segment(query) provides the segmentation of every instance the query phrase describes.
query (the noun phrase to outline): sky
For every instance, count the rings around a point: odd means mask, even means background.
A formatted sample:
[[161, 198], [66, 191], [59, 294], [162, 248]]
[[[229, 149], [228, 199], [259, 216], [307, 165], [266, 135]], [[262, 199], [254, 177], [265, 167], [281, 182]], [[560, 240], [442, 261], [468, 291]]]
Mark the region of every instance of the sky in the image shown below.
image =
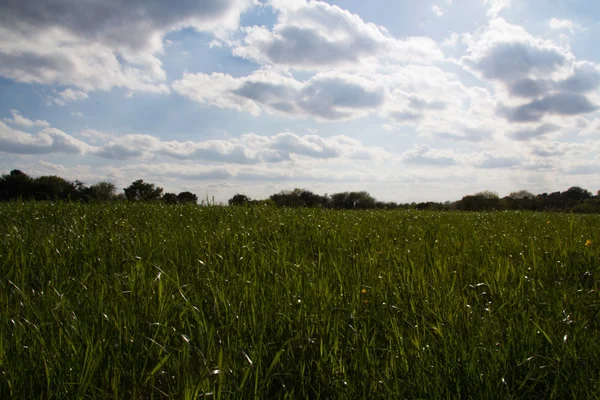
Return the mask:
[[194, 191], [199, 197], [224, 202], [238, 192], [259, 200], [282, 190], [304, 188], [320, 194], [364, 189], [383, 202], [450, 201], [484, 190], [492, 190], [503, 196], [522, 188], [538, 194], [580, 186], [596, 193], [600, 187], [600, 55], [595, 38], [600, 37], [600, 2], [593, 0], [347, 0], [325, 1], [289, 0], [85, 0], [8, 0], [0, 3], [0, 174], [17, 168], [33, 176], [55, 175], [89, 184], [110, 180], [120, 189], [139, 179], [158, 184], [167, 192]]

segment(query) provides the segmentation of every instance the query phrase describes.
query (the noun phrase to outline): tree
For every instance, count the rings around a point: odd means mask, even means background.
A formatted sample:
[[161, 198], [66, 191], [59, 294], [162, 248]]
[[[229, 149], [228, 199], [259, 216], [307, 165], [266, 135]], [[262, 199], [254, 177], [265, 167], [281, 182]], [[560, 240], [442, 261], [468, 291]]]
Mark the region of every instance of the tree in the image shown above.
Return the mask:
[[512, 192], [506, 197], [501, 200], [502, 207], [506, 209], [530, 210], [535, 209], [536, 205], [536, 201], [535, 200], [536, 196], [530, 192], [526, 190], [521, 190]]
[[33, 180], [32, 187], [33, 197], [37, 200], [56, 200], [69, 199], [76, 193], [76, 186], [74, 183], [57, 176], [42, 176]]
[[568, 199], [573, 200], [577, 200], [582, 201], [590, 198], [592, 197], [592, 193], [587, 190], [580, 187], [575, 186], [570, 188], [566, 191], [561, 194]]
[[475, 196], [479, 196], [489, 200], [499, 199], [499, 197], [498, 193], [489, 190], [485, 190], [477, 193], [473, 195]]
[[494, 192], [490, 191], [484, 191], [472, 195], [464, 196], [456, 205], [457, 210], [471, 211], [496, 210], [501, 209], [501, 203], [498, 194]]
[[149, 183], [146, 183], [141, 179], [135, 181], [128, 187], [124, 189], [125, 197], [130, 201], [150, 201], [159, 200], [162, 196], [163, 188], [157, 187], [153, 184]]
[[282, 191], [276, 194], [270, 196], [270, 199], [275, 202], [276, 205], [280, 207], [314, 207], [325, 206], [328, 201], [328, 197], [319, 195], [305, 189], [296, 188], [292, 191]]
[[198, 196], [188, 191], [183, 191], [185, 192], [180, 192], [177, 196], [177, 200], [181, 203], [190, 203], [197, 204], [198, 202]]
[[92, 185], [87, 190], [89, 198], [96, 201], [106, 201], [113, 200], [116, 196], [116, 186], [112, 183], [103, 181]]
[[535, 198], [535, 195], [530, 192], [526, 190], [518, 190], [520, 191], [511, 192], [508, 197], [509, 197], [516, 200], [531, 199]]
[[331, 195], [331, 202], [333, 208], [344, 209], [370, 209], [375, 208], [376, 200], [368, 192], [364, 191], [358, 192], [344, 192], [338, 193]]
[[31, 198], [32, 184], [33, 180], [26, 174], [19, 170], [14, 169], [8, 174], [0, 176], [0, 200], [25, 199]]
[[162, 198], [163, 201], [167, 204], [176, 204], [180, 201], [178, 201], [178, 197], [176, 194], [172, 193], [165, 193]]
[[227, 201], [230, 206], [240, 206], [248, 204], [251, 200], [248, 196], [241, 194], [237, 194]]

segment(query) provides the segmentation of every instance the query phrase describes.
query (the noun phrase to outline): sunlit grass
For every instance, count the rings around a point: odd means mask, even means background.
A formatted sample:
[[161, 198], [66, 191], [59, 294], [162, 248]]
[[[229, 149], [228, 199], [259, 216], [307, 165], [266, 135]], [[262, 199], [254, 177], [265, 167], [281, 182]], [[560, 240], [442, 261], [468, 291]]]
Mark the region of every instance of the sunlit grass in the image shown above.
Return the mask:
[[240, 208], [122, 204], [100, 205], [55, 204], [47, 202], [0, 204], [0, 398], [70, 398], [127, 399], [168, 398], [369, 398], [509, 398], [596, 398], [600, 396], [600, 253], [597, 249], [600, 216], [521, 213], [442, 213], [403, 211], [340, 211], [308, 209]]

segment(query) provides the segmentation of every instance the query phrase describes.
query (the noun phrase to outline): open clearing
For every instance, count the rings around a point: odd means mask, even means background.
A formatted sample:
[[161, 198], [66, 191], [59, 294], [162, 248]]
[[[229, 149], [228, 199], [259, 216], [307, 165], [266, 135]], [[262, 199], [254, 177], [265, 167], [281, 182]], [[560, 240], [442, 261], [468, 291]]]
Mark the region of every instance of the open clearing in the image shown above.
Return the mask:
[[484, 213], [393, 211], [338, 211], [315, 209], [171, 206], [155, 204], [114, 204], [18, 203], [0, 204], [0, 398], [96, 398], [100, 399], [197, 398], [348, 398], [428, 398], [531, 399], [600, 398], [600, 216], [512, 212]]

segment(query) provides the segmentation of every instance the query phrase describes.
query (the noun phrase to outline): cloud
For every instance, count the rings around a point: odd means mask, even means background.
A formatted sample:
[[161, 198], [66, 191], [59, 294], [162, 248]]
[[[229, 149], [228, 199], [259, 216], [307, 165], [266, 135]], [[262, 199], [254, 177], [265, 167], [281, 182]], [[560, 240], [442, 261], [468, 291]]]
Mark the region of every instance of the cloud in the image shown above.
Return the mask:
[[580, 175], [589, 175], [600, 174], [600, 163], [597, 159], [593, 161], [582, 161], [575, 163], [566, 170], [567, 174]]
[[538, 47], [530, 43], [520, 42], [508, 42], [504, 43], [498, 43], [488, 50], [486, 54], [477, 59], [465, 58], [467, 65], [479, 72], [487, 79], [494, 79], [506, 82], [511, 82], [526, 77], [530, 74], [547, 74], [553, 72], [559, 67], [565, 64], [566, 60], [565, 55], [560, 53], [557, 49], [551, 48]]
[[490, 138], [495, 131], [502, 128], [502, 121], [499, 121], [494, 112], [495, 102], [488, 90], [478, 87], [468, 87], [462, 83], [457, 75], [446, 72], [436, 67], [407, 66], [402, 68], [395, 68], [393, 72], [387, 75], [382, 75], [378, 78], [388, 84], [390, 93], [390, 100], [384, 108], [384, 113], [390, 120], [386, 131], [399, 131], [402, 126], [412, 126], [420, 136], [443, 138], [449, 140], [478, 142]]
[[56, 94], [58, 95], [51, 100], [56, 103], [64, 106], [68, 102], [83, 100], [88, 98], [88, 96], [85, 92], [71, 89], [72, 88], [68, 88]]
[[270, 4], [277, 16], [277, 21], [272, 29], [262, 26], [253, 26], [244, 28], [245, 35], [241, 44], [234, 46], [233, 54], [253, 61], [262, 65], [282, 66], [299, 69], [319, 69], [330, 67], [341, 67], [357, 65], [380, 59], [402, 62], [420, 63], [443, 59], [443, 55], [434, 41], [425, 37], [412, 37], [397, 39], [393, 37], [384, 29], [374, 24], [365, 22], [358, 16], [340, 8], [320, 1], [271, 1]]
[[484, 5], [488, 6], [487, 12], [487, 16], [491, 18], [496, 18], [499, 14], [502, 11], [510, 6], [511, 0], [483, 0]]
[[195, 74], [185, 73], [182, 79], [174, 82], [172, 86], [176, 92], [201, 104], [244, 111], [257, 115], [264, 111], [268, 113], [302, 117], [312, 117], [319, 120], [330, 121], [355, 119], [381, 107], [386, 99], [385, 87], [367, 78], [343, 73], [326, 73], [318, 74], [306, 81], [299, 81], [272, 71], [260, 70], [247, 77], [237, 78], [220, 73], [206, 74], [201, 73]]
[[498, 169], [509, 168], [514, 167], [520, 165], [522, 161], [520, 157], [516, 157], [508, 156], [500, 154], [492, 153], [484, 153], [483, 157], [477, 165], [477, 167], [485, 169]]
[[600, 72], [595, 64], [583, 61], [577, 61], [571, 52], [549, 41], [534, 37], [528, 33], [521, 27], [509, 24], [501, 19], [491, 20], [488, 26], [473, 36], [465, 36], [465, 40], [468, 45], [467, 54], [460, 61], [463, 66], [481, 79], [496, 83], [499, 103], [496, 108], [498, 115], [502, 116], [510, 122], [539, 122], [548, 116], [571, 116], [587, 114], [594, 111], [598, 108], [588, 96], [600, 86]]
[[451, 166], [459, 164], [458, 158], [460, 158], [453, 152], [449, 150], [433, 149], [426, 145], [416, 145], [415, 148], [404, 153], [400, 157], [401, 161], [407, 164], [419, 164], [439, 166]]
[[0, 152], [16, 154], [28, 154], [35, 155], [55, 153], [81, 154], [89, 150], [90, 146], [83, 142], [57, 129], [51, 128], [46, 128], [34, 135], [13, 129], [0, 121]]
[[551, 18], [547, 23], [548, 27], [553, 30], [568, 30], [572, 32], [575, 25], [571, 20], [562, 20], [555, 18]]
[[195, 142], [164, 141], [152, 136], [139, 134], [127, 135], [110, 140], [106, 144], [99, 146], [93, 153], [102, 157], [118, 159], [141, 158], [153, 156], [163, 156], [183, 160], [200, 160], [206, 162], [218, 162], [240, 164], [278, 163], [284, 161], [290, 161], [299, 157], [318, 159], [377, 160], [389, 157], [388, 153], [377, 147], [366, 147], [360, 142], [342, 135], [326, 138], [315, 135], [300, 136], [289, 132], [283, 132], [273, 136], [265, 136], [254, 134], [245, 134], [234, 140], [214, 140]]
[[549, 114], [555, 115], [570, 116], [589, 113], [598, 109], [598, 106], [594, 105], [584, 96], [579, 94], [562, 93], [548, 95], [544, 97], [522, 105], [514, 107], [501, 106], [499, 109], [500, 114], [504, 116], [511, 122], [534, 122], [539, 121], [545, 116]]
[[301, 159], [363, 161], [381, 161], [390, 159], [392, 155], [380, 147], [363, 145], [360, 141], [341, 135], [326, 137], [315, 135], [300, 136], [290, 132], [284, 132], [271, 136], [264, 136], [251, 133], [242, 135], [238, 139], [222, 140], [190, 141], [183, 142], [172, 140], [163, 140], [155, 136], [140, 134], [130, 134], [118, 136], [95, 131], [84, 131], [79, 135], [88, 141], [83, 141], [56, 129], [47, 128], [34, 135], [13, 129], [0, 122], [0, 152], [16, 154], [40, 154], [63, 153], [92, 155], [112, 160], [151, 159], [169, 158], [184, 161], [200, 161], [208, 163], [221, 163], [245, 165], [267, 164], [296, 161]]
[[[91, 0], [83, 2], [66, 0], [34, 0], [25, 2], [14, 1], [2, 2], [0, 9], [0, 75], [20, 82], [71, 86], [81, 91], [98, 90], [108, 90], [115, 87], [154, 92], [168, 92], [165, 82], [166, 74], [157, 56], [163, 51], [163, 37], [169, 32], [188, 27], [217, 34], [237, 28], [240, 14], [251, 5], [250, 0], [213, 0], [178, 2], [174, 4], [158, 1], [149, 2], [141, 0], [107, 2], [100, 0]], [[58, 97], [59, 101], [72, 100], [67, 92], [63, 94], [67, 97]]]
[[22, 116], [18, 110], [12, 109], [10, 112], [12, 116], [11, 118], [3, 118], [3, 120], [9, 123], [29, 128], [34, 127], [48, 127], [51, 125], [47, 121], [43, 120], [31, 120], [26, 118]]
[[522, 141], [531, 139], [535, 138], [554, 132], [558, 131], [562, 128], [555, 124], [547, 123], [538, 126], [533, 129], [521, 129], [514, 132], [510, 135], [511, 138]]
[[438, 17], [440, 17], [444, 15], [444, 11], [443, 10], [440, 6], [436, 5], [432, 5], [431, 8], [432, 12]]
[[558, 157], [563, 156], [569, 152], [574, 146], [570, 143], [558, 142], [546, 142], [544, 143], [538, 143], [533, 146], [531, 150], [531, 153], [537, 156], [542, 157]]

